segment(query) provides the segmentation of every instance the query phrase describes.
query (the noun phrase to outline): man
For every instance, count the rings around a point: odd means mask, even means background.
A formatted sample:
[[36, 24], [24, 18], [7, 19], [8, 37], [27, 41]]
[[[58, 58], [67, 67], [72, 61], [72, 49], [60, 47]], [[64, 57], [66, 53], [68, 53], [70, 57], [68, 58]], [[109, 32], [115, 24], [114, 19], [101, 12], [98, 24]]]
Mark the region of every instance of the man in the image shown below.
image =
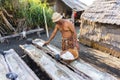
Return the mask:
[[75, 29], [73, 25], [70, 21], [63, 19], [62, 20], [62, 15], [58, 14], [60, 13], [54, 12], [56, 13], [53, 13], [52, 17], [52, 21], [56, 23], [56, 25], [53, 32], [52, 33], [48, 41], [47, 41], [43, 44], [46, 45], [50, 43], [50, 42], [55, 36], [58, 30], [61, 32], [62, 36], [62, 50], [64, 51], [70, 49], [74, 49], [75, 48], [79, 49], [79, 47], [77, 41], [77, 37]]
[[72, 12], [71, 19], [73, 23], [74, 25], [75, 23], [75, 19], [77, 16], [76, 8], [73, 8]]

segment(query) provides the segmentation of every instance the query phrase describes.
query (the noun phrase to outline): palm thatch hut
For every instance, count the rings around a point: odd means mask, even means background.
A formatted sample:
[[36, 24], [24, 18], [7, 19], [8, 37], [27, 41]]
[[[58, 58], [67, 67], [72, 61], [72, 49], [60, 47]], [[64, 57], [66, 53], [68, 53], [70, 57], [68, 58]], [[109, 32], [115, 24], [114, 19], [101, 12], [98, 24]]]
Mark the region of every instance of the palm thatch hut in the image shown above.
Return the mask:
[[111, 55], [115, 56], [119, 58], [120, 56], [120, 0], [99, 0], [94, 1], [92, 5], [86, 10], [85, 11], [82, 15], [81, 18], [81, 24], [80, 28], [81, 26], [80, 33], [80, 42], [91, 47], [98, 49], [102, 51], [104, 51], [111, 54]]

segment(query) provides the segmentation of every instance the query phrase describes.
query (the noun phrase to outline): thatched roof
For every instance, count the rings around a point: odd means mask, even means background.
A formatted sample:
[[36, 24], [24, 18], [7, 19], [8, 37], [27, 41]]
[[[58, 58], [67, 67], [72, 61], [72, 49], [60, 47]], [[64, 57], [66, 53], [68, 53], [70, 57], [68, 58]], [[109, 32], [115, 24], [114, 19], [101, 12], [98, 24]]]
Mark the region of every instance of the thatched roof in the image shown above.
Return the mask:
[[83, 3], [79, 0], [60, 0], [62, 1], [72, 9], [76, 8], [76, 11], [82, 11], [86, 9], [87, 9], [87, 5]]
[[92, 5], [82, 14], [81, 18], [92, 22], [106, 23], [111, 24], [115, 24], [120, 25], [120, 0], [97, 0], [95, 1], [94, 1]]

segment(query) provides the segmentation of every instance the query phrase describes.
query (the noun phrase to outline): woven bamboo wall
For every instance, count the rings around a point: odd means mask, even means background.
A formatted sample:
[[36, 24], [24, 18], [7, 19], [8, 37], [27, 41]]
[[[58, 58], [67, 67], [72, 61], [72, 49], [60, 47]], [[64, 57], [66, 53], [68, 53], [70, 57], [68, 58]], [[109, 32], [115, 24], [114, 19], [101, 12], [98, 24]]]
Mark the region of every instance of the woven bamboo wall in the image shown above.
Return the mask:
[[81, 27], [81, 31], [80, 36], [81, 37], [80, 42], [91, 47], [98, 49], [102, 51], [104, 51], [113, 55], [117, 57], [120, 57], [120, 30], [119, 26], [115, 25], [105, 24], [96, 23], [87, 21], [82, 21]]

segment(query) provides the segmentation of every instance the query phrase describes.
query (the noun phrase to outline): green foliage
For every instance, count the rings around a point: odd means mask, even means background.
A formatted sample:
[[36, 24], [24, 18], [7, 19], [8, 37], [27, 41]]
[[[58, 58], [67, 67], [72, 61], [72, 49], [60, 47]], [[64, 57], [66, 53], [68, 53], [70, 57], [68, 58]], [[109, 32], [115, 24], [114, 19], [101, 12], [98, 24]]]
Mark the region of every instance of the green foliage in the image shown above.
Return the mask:
[[[5, 15], [7, 14], [4, 14], [9, 22], [10, 22], [16, 30], [18, 28], [18, 24], [17, 19], [21, 19], [25, 18], [26, 24], [26, 25], [29, 29], [34, 28], [35, 28], [39, 25], [41, 27], [45, 27], [45, 24], [43, 12], [43, 8], [44, 8], [47, 22], [49, 28], [53, 26], [54, 25], [51, 19], [52, 13], [53, 15], [53, 10], [49, 7], [47, 2], [44, 0], [44, 2], [41, 2], [41, 0], [0, 0], [0, 9], [1, 11], [3, 7], [9, 14], [13, 15], [13, 18], [10, 18]], [[3, 26], [4, 22], [5, 21], [1, 21], [4, 19], [1, 19], [0, 22], [0, 26]], [[12, 32], [6, 27], [5, 27], [6, 29], [4, 30], [8, 33]], [[4, 26], [6, 26], [5, 24]]]
[[8, 10], [11, 11], [13, 10], [12, 0], [1, 0], [0, 3], [1, 1], [0, 5], [1, 3], [1, 7], [3, 7]]
[[[53, 12], [52, 9], [47, 5], [49, 4], [45, 2], [43, 3], [39, 0], [23, 0], [19, 3], [21, 3], [20, 11], [19, 14], [23, 15], [20, 17], [25, 17], [27, 22], [28, 26], [32, 27], [36, 27], [38, 25], [42, 26], [41, 27], [45, 26], [44, 23], [45, 25], [43, 13], [43, 8], [44, 8], [47, 21], [48, 26], [50, 27], [54, 26], [53, 25], [51, 18]], [[24, 7], [23, 5], [24, 3]]]

